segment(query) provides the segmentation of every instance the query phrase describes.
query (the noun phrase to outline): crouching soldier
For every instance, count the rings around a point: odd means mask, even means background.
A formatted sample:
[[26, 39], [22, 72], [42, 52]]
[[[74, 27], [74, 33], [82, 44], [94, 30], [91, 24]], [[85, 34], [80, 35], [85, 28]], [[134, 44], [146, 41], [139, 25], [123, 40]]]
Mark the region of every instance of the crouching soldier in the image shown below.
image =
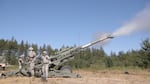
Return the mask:
[[24, 61], [23, 60], [24, 55], [20, 55], [22, 56], [18, 56], [20, 57], [18, 59], [19, 71], [22, 71]]

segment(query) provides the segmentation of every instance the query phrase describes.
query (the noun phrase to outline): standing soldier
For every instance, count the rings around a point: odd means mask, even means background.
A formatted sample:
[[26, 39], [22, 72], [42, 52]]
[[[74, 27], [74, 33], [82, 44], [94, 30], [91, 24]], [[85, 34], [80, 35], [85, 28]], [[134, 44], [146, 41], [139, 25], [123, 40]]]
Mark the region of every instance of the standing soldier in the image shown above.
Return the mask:
[[43, 63], [42, 70], [42, 74], [43, 72], [42, 77], [42, 78], [44, 81], [48, 81], [45, 79], [49, 77], [48, 76], [49, 65], [51, 61], [50, 62], [50, 57], [48, 56], [46, 51], [43, 51], [43, 54], [41, 58], [42, 58], [42, 65]]
[[34, 62], [36, 58], [36, 53], [34, 52], [32, 47], [29, 48], [28, 56], [28, 60], [29, 64], [28, 69], [31, 74], [31, 76], [34, 76], [34, 69], [35, 63]]

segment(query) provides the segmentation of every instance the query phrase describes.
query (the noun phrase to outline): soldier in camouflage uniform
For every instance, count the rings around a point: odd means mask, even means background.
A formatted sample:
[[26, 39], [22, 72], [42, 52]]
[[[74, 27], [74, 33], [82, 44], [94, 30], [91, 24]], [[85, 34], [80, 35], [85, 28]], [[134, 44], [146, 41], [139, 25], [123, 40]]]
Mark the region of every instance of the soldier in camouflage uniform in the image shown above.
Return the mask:
[[19, 71], [21, 71], [22, 70], [24, 61], [23, 60], [24, 55], [20, 55], [22, 56], [19, 56], [18, 61], [19, 67]]
[[31, 74], [31, 76], [34, 76], [34, 69], [35, 63], [34, 63], [36, 59], [36, 53], [34, 52], [32, 47], [30, 47], [28, 53], [27, 59], [29, 64], [28, 65], [28, 70]]
[[42, 58], [41, 56], [42, 60], [42, 74], [43, 72], [42, 77], [45, 81], [46, 79], [47, 77], [48, 79], [48, 75], [49, 65], [51, 61], [50, 62], [50, 57], [48, 56], [46, 51], [43, 51]]

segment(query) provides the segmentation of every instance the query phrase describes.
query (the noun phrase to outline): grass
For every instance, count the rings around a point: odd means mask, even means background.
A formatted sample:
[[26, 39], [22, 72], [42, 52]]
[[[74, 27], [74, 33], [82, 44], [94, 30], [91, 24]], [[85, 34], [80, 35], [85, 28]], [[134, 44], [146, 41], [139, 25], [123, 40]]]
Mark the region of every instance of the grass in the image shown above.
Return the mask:
[[[48, 78], [48, 82], [45, 82], [41, 81], [41, 78], [22, 77], [11, 77], [4, 79], [0, 79], [0, 83], [3, 84], [149, 84], [150, 80], [150, 71], [147, 70], [149, 69], [143, 69], [136, 67], [113, 67], [109, 68], [101, 67], [96, 68], [90, 67], [91, 68], [74, 69], [73, 68], [74, 73], [78, 73], [83, 77], [81, 78]], [[6, 69], [9, 70], [13, 70], [18, 69], [18, 66], [10, 66]], [[124, 71], [127, 71], [131, 74], [124, 74]]]
[[18, 68], [18, 66], [16, 65], [10, 65], [6, 66], [6, 71], [13, 70], [17, 70]]
[[104, 72], [102, 71], [106, 72], [104, 71], [113, 72], [122, 72], [120, 73], [129, 72], [136, 72], [134, 73], [143, 72], [148, 72], [149, 74], [150, 70], [150, 69], [144, 69], [137, 67], [130, 66], [128, 67], [112, 67], [108, 68], [104, 67], [96, 67], [84, 68], [76, 69], [78, 68], [72, 69], [76, 71], [81, 70], [86, 71], [90, 71], [95, 72], [100, 71]]
[[[103, 73], [104, 72], [110, 72], [114, 73], [112, 72], [122, 73], [127, 72], [131, 73], [135, 73], [142, 72], [140, 73], [146, 72], [150, 73], [150, 69], [144, 69], [137, 67], [132, 67], [134, 66], [130, 67], [132, 66], [128, 67], [112, 67], [108, 68], [101, 66], [103, 67], [100, 67], [96, 65], [92, 66], [88, 68], [73, 68], [73, 71], [88, 71], [95, 72], [99, 72], [99, 71]], [[5, 71], [18, 70], [18, 66], [16, 65], [9, 65], [11, 66], [7, 66]]]

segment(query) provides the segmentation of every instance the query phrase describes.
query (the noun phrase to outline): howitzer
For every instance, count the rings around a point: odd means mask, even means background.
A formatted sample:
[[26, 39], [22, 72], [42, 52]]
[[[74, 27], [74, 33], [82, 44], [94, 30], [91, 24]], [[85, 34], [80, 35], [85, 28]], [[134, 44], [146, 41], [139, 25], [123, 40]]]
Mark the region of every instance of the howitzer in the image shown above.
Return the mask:
[[49, 57], [52, 59], [54, 59], [52, 63], [52, 64], [57, 65], [55, 66], [61, 65], [67, 61], [69, 61], [70, 58], [71, 60], [73, 56], [74, 58], [74, 54], [79, 52], [84, 49], [89, 47], [100, 42], [105, 41], [105, 40], [115, 38], [110, 35], [109, 35], [105, 37], [100, 39], [87, 44], [81, 46], [69, 48], [64, 49], [56, 53], [56, 55]]
[[[66, 77], [77, 78], [82, 77], [78, 74], [73, 74], [72, 71], [71, 67], [68, 65], [64, 65], [64, 63], [69, 61], [73, 59], [74, 59], [76, 53], [80, 52], [82, 50], [100, 42], [102, 42], [108, 39], [112, 39], [113, 37], [110, 35], [107, 36], [100, 39], [84, 45], [76, 47], [67, 48], [60, 51], [55, 54], [56, 55], [50, 56], [50, 61], [51, 61], [49, 65], [49, 77]], [[41, 68], [42, 70], [42, 65], [40, 56], [38, 56], [36, 60], [35, 66], [34, 69], [34, 73], [36, 77], [41, 77], [42, 73]], [[2, 76], [6, 76], [19, 75], [17, 74], [21, 75], [20, 74], [24, 76], [30, 76], [30, 74], [27, 70], [23, 69], [20, 71], [18, 71], [3, 73]]]
[[58, 76], [63, 77], [80, 77], [80, 75], [76, 74], [72, 74], [72, 72], [71, 67], [67, 65], [63, 65], [64, 63], [70, 61], [72, 59], [74, 59], [75, 55], [75, 53], [77, 53], [84, 49], [89, 47], [100, 42], [104, 41], [108, 39], [112, 39], [113, 37], [110, 35], [107, 36], [100, 39], [84, 45], [76, 47], [68, 48], [62, 50], [56, 53], [56, 55], [52, 56], [50, 56], [52, 63], [51, 61], [49, 74], [50, 78], [52, 76], [60, 77]]

